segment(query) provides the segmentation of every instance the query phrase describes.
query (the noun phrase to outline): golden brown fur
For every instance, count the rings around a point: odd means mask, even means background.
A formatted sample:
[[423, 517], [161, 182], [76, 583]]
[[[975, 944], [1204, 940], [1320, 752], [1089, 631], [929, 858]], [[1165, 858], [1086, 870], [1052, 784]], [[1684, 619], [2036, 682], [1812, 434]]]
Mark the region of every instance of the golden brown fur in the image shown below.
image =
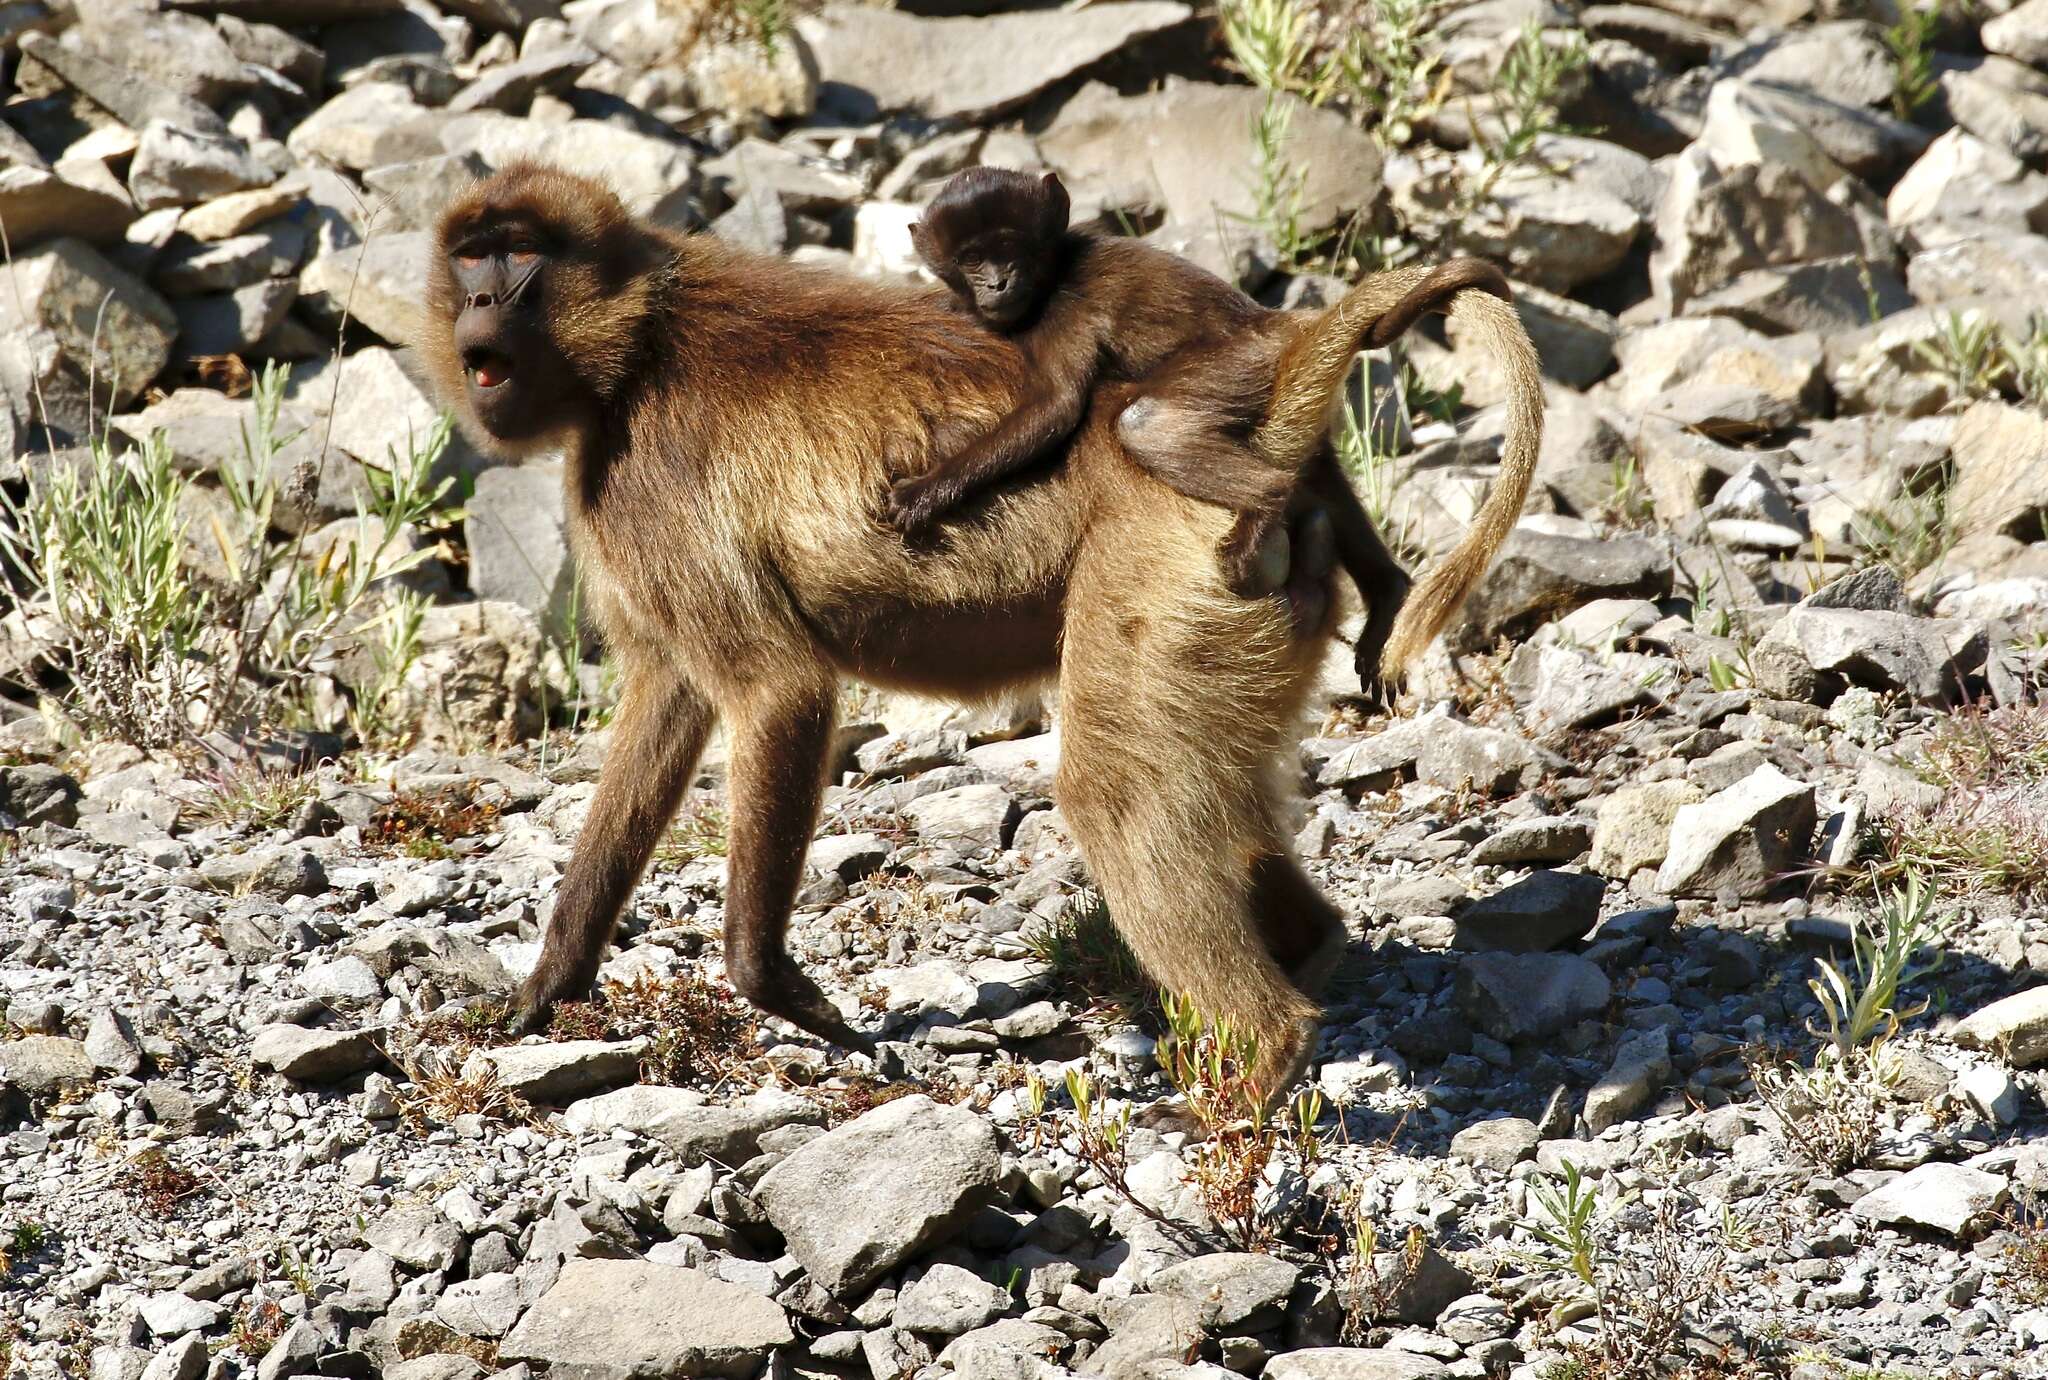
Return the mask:
[[[593, 980], [615, 919], [680, 799], [715, 716], [731, 741], [725, 963], [735, 987], [763, 1008], [827, 1038], [861, 1041], [786, 953], [783, 934], [816, 815], [841, 678], [970, 698], [1055, 675], [1061, 684], [1063, 745], [1056, 790], [1117, 923], [1155, 979], [1259, 1040], [1265, 1086], [1278, 1091], [1311, 1052], [1317, 1007], [1305, 993], [1342, 948], [1342, 921], [1293, 860], [1281, 813], [1296, 718], [1321, 655], [1328, 619], [1302, 632], [1296, 603], [1234, 598], [1219, 580], [1215, 551], [1228, 515], [1174, 495], [1125, 461], [1111, 422], [1130, 396], [1105, 388], [1084, 418], [1064, 464], [1042, 482], [1001, 493], [949, 528], [941, 546], [912, 550], [878, 520], [889, 455], [925, 464], [944, 427], [986, 428], [1009, 407], [1020, 364], [1013, 343], [975, 327], [929, 292], [869, 284], [634, 225], [598, 185], [556, 171], [512, 167], [461, 197], [445, 217], [430, 292], [428, 358], [442, 392], [484, 444], [507, 454], [564, 446], [568, 508], [579, 561], [626, 682], [607, 769], [559, 893], [537, 970], [520, 991], [519, 1019], [530, 1027]], [[534, 225], [548, 262], [530, 303], [484, 310], [466, 305], [446, 262], [456, 247], [490, 265], [508, 224]]]

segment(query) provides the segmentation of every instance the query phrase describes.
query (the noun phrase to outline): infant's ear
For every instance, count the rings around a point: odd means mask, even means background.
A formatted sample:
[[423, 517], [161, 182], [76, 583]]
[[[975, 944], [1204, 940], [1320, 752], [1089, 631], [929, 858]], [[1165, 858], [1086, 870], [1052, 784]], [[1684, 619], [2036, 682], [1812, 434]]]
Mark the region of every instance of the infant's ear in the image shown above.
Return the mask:
[[1048, 171], [1041, 180], [1040, 185], [1045, 202], [1042, 214], [1042, 225], [1048, 234], [1061, 234], [1068, 228], [1071, 205], [1069, 194], [1057, 174]]

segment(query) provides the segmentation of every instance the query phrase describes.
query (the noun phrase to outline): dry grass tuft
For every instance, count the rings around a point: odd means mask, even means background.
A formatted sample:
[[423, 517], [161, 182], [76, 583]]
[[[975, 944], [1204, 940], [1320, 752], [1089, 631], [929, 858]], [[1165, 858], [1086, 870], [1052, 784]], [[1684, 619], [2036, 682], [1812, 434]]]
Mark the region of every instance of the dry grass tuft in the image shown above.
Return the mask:
[[175, 1162], [165, 1150], [152, 1148], [142, 1152], [129, 1165], [123, 1176], [124, 1187], [153, 1216], [164, 1217], [172, 1215], [180, 1203], [204, 1191], [204, 1185], [198, 1176]]
[[1097, 1017], [1137, 1025], [1157, 1033], [1161, 1028], [1157, 987], [1150, 981], [1111, 920], [1106, 906], [1099, 904], [1085, 910], [1071, 911], [1024, 934], [1023, 940], [1033, 958], [1047, 967], [1049, 980], [1063, 997]]

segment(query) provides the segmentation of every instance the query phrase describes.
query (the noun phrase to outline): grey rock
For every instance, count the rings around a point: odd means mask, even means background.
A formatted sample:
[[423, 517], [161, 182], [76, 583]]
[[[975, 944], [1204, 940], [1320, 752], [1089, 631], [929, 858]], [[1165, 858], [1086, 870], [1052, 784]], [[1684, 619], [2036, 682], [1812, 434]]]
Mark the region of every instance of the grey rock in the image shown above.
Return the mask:
[[327, 1001], [361, 1002], [382, 1000], [384, 988], [375, 971], [362, 959], [349, 954], [331, 961], [308, 966], [298, 977], [297, 984], [306, 995]]
[[0, 812], [17, 826], [51, 823], [68, 827], [76, 824], [82, 792], [77, 780], [55, 767], [35, 763], [0, 767]]
[[[0, 335], [22, 352], [20, 374], [34, 376], [56, 424], [84, 432], [95, 409], [88, 405], [88, 379], [99, 390], [98, 399], [120, 409], [137, 397], [167, 362], [177, 319], [163, 299], [82, 241], [65, 238], [17, 256], [9, 271], [10, 290], [0, 294]], [[0, 379], [14, 392], [11, 362], [0, 353]]]
[[428, 156], [435, 152], [475, 155], [495, 169], [523, 159], [563, 166], [603, 167], [609, 183], [633, 212], [682, 229], [695, 221], [692, 205], [698, 182], [694, 153], [686, 144], [596, 120], [578, 119], [555, 125], [490, 111], [449, 116], [439, 130], [440, 148], [406, 152], [375, 160], [379, 164]]
[[151, 279], [165, 294], [174, 297], [232, 290], [295, 273], [307, 244], [307, 230], [291, 220], [275, 220], [248, 233], [214, 241], [196, 241], [172, 246], [157, 260]]
[[1516, 820], [1490, 834], [1475, 845], [1470, 856], [1471, 863], [1482, 865], [1509, 866], [1536, 863], [1556, 863], [1572, 861], [1586, 852], [1592, 841], [1594, 822], [1579, 816], [1542, 816], [1532, 819]]
[[210, 1327], [222, 1317], [224, 1310], [217, 1304], [173, 1292], [152, 1295], [140, 1302], [137, 1311], [143, 1323], [155, 1337], [174, 1338]]
[[448, 1272], [460, 1258], [464, 1239], [461, 1230], [431, 1207], [405, 1206], [390, 1209], [368, 1224], [363, 1233], [365, 1243], [415, 1270]]
[[1457, 1008], [1489, 1036], [1508, 1042], [1550, 1037], [1604, 1010], [1611, 994], [1608, 980], [1598, 966], [1576, 955], [1553, 953], [1526, 954], [1484, 953], [1463, 960], [1454, 986]]
[[1969, 1240], [1982, 1233], [2008, 1196], [2006, 1179], [1956, 1164], [1927, 1163], [1908, 1171], [1856, 1200], [1850, 1210], [1858, 1219], [1882, 1225], [1933, 1230], [1954, 1238]]
[[994, 1132], [987, 1122], [964, 1108], [944, 1107], [919, 1094], [878, 1107], [797, 1149], [761, 1179], [756, 1193], [769, 1219], [786, 1238], [790, 1250], [818, 1285], [838, 1297], [851, 1295], [913, 1255], [948, 1238], [994, 1196], [1000, 1167]]
[[1543, 1135], [1535, 1123], [1520, 1117], [1503, 1117], [1475, 1123], [1454, 1134], [1449, 1150], [1454, 1158], [1504, 1174], [1517, 1164], [1533, 1157]]
[[1711, 895], [1727, 887], [1746, 897], [1765, 894], [1809, 854], [1816, 817], [1813, 788], [1765, 764], [1742, 781], [1699, 802], [1682, 805], [1673, 817], [1668, 853], [1658, 873], [1657, 890], [1668, 895]]
[[1949, 503], [1959, 536], [1990, 532], [2022, 532], [2030, 522], [2038, 524], [2040, 511], [2048, 506], [2048, 479], [2043, 478], [2038, 460], [2048, 446], [2048, 424], [2037, 414], [1991, 399], [1972, 404], [1957, 423], [1951, 444], [1957, 478]]
[[1660, 865], [1667, 855], [1672, 823], [1680, 808], [1705, 798], [1700, 788], [1686, 781], [1669, 780], [1628, 784], [1617, 787], [1599, 809], [1589, 865], [1593, 871], [1613, 879], [1626, 880], [1641, 869]]
[[95, 1012], [82, 1044], [97, 1070], [123, 1076], [132, 1076], [140, 1072], [143, 1066], [143, 1053], [132, 1026], [124, 1015], [111, 1007], [103, 1007]]
[[464, 1336], [488, 1338], [502, 1337], [511, 1330], [526, 1307], [518, 1279], [511, 1273], [499, 1271], [450, 1284], [435, 1302], [434, 1313], [440, 1321]]
[[1890, 567], [1879, 564], [1857, 570], [1831, 581], [1800, 602], [1806, 608], [1843, 609], [1904, 614], [1909, 611], [1906, 595], [1898, 576]]
[[1979, 32], [1986, 51], [2030, 64], [2037, 68], [2048, 67], [2048, 0], [2024, 0], [2021, 4], [1984, 22]]
[[[306, 310], [323, 325], [338, 326], [345, 307], [350, 318], [385, 340], [400, 345], [416, 342], [420, 334], [421, 289], [428, 246], [426, 232], [407, 231], [375, 237], [363, 243], [320, 255], [307, 264], [299, 278], [301, 298]], [[344, 367], [358, 356], [351, 355]]]
[[277, 179], [275, 169], [256, 157], [245, 142], [231, 135], [183, 127], [166, 120], [152, 120], [142, 131], [139, 146], [130, 166], [128, 187], [138, 207], [145, 211], [167, 206], [188, 206], [211, 198], [265, 185]]
[[375, 1066], [382, 1056], [371, 1036], [361, 1030], [309, 1029], [293, 1025], [270, 1025], [256, 1032], [250, 1051], [251, 1061], [297, 1081], [312, 1083], [330, 1083]]
[[[1959, 1022], [1952, 1033], [1953, 1040], [1967, 1048], [2005, 1053], [2015, 1068], [2026, 1069], [2048, 1064], [2048, 984], [2025, 990], [1981, 1006]], [[0, 1046], [0, 1057], [4, 1057], [5, 1046]]]
[[992, 783], [963, 786], [926, 795], [906, 805], [903, 812], [912, 821], [922, 842], [946, 846], [967, 853], [1002, 849], [1020, 812], [1015, 798], [1003, 787]]
[[199, 132], [225, 133], [225, 126], [206, 104], [139, 75], [124, 62], [118, 64], [86, 49], [63, 44], [46, 33], [24, 33], [17, 44], [20, 52], [111, 113], [131, 129], [140, 130], [159, 119]]
[[0, 1042], [0, 1085], [12, 1086], [39, 1097], [54, 1095], [69, 1086], [89, 1083], [95, 1075], [94, 1063], [85, 1045], [79, 1041], [58, 1036], [32, 1035], [19, 1039]]
[[1265, 1380], [1433, 1380], [1453, 1374], [1441, 1363], [1426, 1356], [1387, 1348], [1320, 1347], [1295, 1350], [1274, 1358], [1263, 1372]]
[[135, 219], [136, 209], [122, 184], [96, 159], [61, 161], [53, 167], [18, 164], [0, 168], [0, 217], [6, 221], [13, 250], [18, 254], [53, 238], [72, 237], [102, 245], [119, 242], [125, 229]]
[[1618, 1047], [1611, 1066], [1588, 1093], [1583, 1113], [1589, 1130], [1595, 1135], [1635, 1115], [1664, 1085], [1671, 1075], [1668, 1034], [1661, 1026], [1635, 1035]]
[[1547, 951], [1583, 937], [1597, 924], [1604, 885], [1600, 877], [1583, 873], [1541, 869], [1491, 895], [1475, 900], [1456, 916], [1455, 947], [1466, 950], [1497, 950], [1526, 953]]
[[1504, 678], [1531, 728], [1538, 732], [1559, 732], [1610, 724], [1627, 711], [1652, 702], [1652, 696], [1639, 678], [1566, 647], [1525, 643], [1516, 649]]
[[557, 1106], [633, 1079], [648, 1046], [645, 1038], [622, 1041], [580, 1040], [512, 1046], [476, 1051], [465, 1064], [465, 1074], [471, 1064], [489, 1068], [503, 1088], [534, 1101]]
[[896, 1327], [913, 1332], [953, 1337], [983, 1327], [1009, 1310], [1013, 1301], [1008, 1291], [957, 1265], [938, 1261], [903, 1286], [897, 1297], [894, 1318]]
[[[1264, 99], [1255, 88], [1187, 83], [1137, 97], [1122, 97], [1106, 86], [1090, 85], [1066, 103], [1039, 141], [1046, 159], [1082, 198], [1117, 207], [1148, 207], [1163, 213], [1169, 226], [1201, 228], [1245, 224], [1258, 214], [1253, 184], [1238, 171], [1257, 164], [1251, 131]], [[1288, 162], [1300, 171], [1299, 208], [1304, 226], [1327, 226], [1379, 202], [1383, 159], [1372, 139], [1336, 113], [1314, 108], [1289, 96]]]
[[1450, 719], [1428, 719], [1429, 731], [1423, 736], [1415, 761], [1417, 779], [1451, 791], [1468, 787], [1490, 795], [1513, 794], [1530, 788], [1561, 763], [1559, 758], [1516, 734], [1466, 724]]
[[575, 594], [575, 573], [565, 525], [561, 465], [554, 461], [529, 461], [519, 465], [488, 468], [477, 476], [474, 494], [465, 504], [464, 534], [470, 553], [471, 587], [480, 599], [508, 602], [530, 610], [548, 626], [565, 632]]
[[362, 173], [363, 188], [377, 197], [376, 224], [384, 231], [410, 231], [430, 229], [453, 191], [488, 175], [491, 166], [473, 152], [458, 154], [437, 154], [423, 158], [369, 168]]
[[1452, 1302], [1471, 1293], [1477, 1284], [1472, 1274], [1426, 1243], [1414, 1254], [1405, 1249], [1384, 1250], [1372, 1258], [1374, 1284], [1370, 1289], [1371, 1309], [1377, 1322], [1391, 1321], [1429, 1327]]
[[1895, 184], [1886, 199], [1887, 220], [1895, 229], [1924, 233], [1936, 223], [1982, 231], [2048, 231], [2048, 177], [2034, 171], [2006, 151], [1995, 148], [1960, 128], [1953, 128], [1936, 138]]
[[1935, 620], [1887, 612], [1804, 606], [1789, 611], [1758, 643], [1751, 656], [1759, 687], [1788, 699], [1832, 698], [1831, 688], [1846, 683], [1880, 691], [1903, 691], [1921, 703], [1940, 704], [1959, 697], [1965, 675], [1981, 666], [1985, 648], [1983, 626], [1967, 620]]
[[1191, 11], [1167, 0], [1135, 0], [1074, 13], [1020, 12], [969, 18], [930, 18], [839, 4], [799, 21], [797, 27], [816, 55], [820, 80], [828, 90], [836, 84], [865, 99], [873, 111], [912, 109], [930, 117], [982, 118], [1012, 109], [1056, 82], [1145, 37], [1187, 21]]
[[794, 1337], [780, 1307], [753, 1289], [720, 1281], [703, 1272], [629, 1260], [569, 1260], [551, 1286], [504, 1339], [497, 1350], [500, 1363], [526, 1361], [546, 1366], [548, 1374], [579, 1380], [661, 1380], [673, 1376], [749, 1376]]
[[1136, 1380], [1152, 1373], [1157, 1363], [1182, 1361], [1203, 1339], [1204, 1304], [1194, 1300], [1167, 1295], [1138, 1295], [1125, 1300], [1103, 1319], [1112, 1333], [1080, 1367], [1083, 1374], [1100, 1376], [1107, 1380]]
[[486, 71], [458, 93], [447, 103], [449, 111], [496, 110], [516, 115], [525, 114], [537, 94], [559, 94], [569, 88], [600, 56], [593, 50], [573, 41]]
[[1499, 636], [1522, 637], [1548, 619], [1601, 598], [1663, 598], [1671, 592], [1672, 564], [1668, 555], [1651, 540], [1630, 536], [1589, 539], [1554, 535], [1519, 526], [1511, 532], [1491, 573], [1465, 605], [1463, 629], [1448, 634], [1462, 651], [1489, 645]]
[[740, 1164], [758, 1154], [760, 1137], [784, 1125], [815, 1124], [821, 1116], [814, 1103], [777, 1089], [765, 1089], [730, 1105], [714, 1105], [693, 1089], [640, 1085], [577, 1100], [564, 1109], [562, 1121], [572, 1129], [602, 1132], [626, 1130], [664, 1144], [687, 1166], [708, 1160], [726, 1164]]
[[177, 344], [180, 354], [187, 358], [251, 353], [283, 325], [299, 291], [296, 279], [284, 278], [256, 282], [229, 292], [181, 298], [172, 303], [177, 323]]
[[1279, 1320], [1301, 1275], [1298, 1265], [1269, 1256], [1235, 1251], [1202, 1255], [1159, 1271], [1147, 1284], [1152, 1293], [1176, 1297], [1200, 1305], [1203, 1328], [1224, 1333], [1262, 1331]]
[[295, 846], [257, 847], [240, 854], [217, 854], [202, 861], [199, 875], [213, 888], [236, 895], [260, 895], [280, 898], [301, 895], [317, 895], [328, 888], [327, 874], [319, 858], [307, 848]]

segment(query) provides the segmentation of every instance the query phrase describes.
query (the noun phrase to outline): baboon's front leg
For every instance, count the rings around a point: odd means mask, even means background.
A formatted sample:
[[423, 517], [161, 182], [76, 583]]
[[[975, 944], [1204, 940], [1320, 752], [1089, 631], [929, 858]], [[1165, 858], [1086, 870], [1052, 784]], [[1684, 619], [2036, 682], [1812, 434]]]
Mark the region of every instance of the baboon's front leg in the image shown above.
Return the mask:
[[696, 689], [666, 666], [650, 664], [629, 668], [605, 768], [593, 804], [557, 896], [537, 967], [519, 989], [510, 1023], [514, 1029], [529, 1032], [546, 1027], [555, 1002], [586, 997], [597, 977], [617, 918], [684, 793], [713, 722], [712, 706]]
[[836, 685], [826, 679], [800, 687], [777, 687], [728, 710], [732, 757], [728, 778], [728, 881], [725, 922], [725, 963], [729, 979], [754, 1005], [815, 1035], [848, 1048], [871, 1051], [873, 1041], [851, 1029], [815, 982], [802, 972], [786, 950], [786, 929], [818, 813], [835, 710]]

